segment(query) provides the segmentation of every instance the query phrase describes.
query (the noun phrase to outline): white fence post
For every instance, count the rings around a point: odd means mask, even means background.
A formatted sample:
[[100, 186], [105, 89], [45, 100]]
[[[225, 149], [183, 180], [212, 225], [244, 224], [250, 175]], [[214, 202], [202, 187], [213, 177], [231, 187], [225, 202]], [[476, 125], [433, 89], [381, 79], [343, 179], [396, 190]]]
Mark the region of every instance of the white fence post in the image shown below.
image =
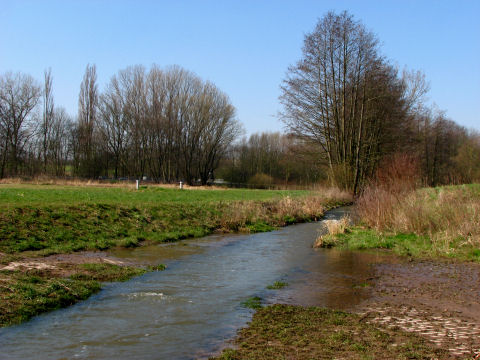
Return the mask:
[[137, 179], [136, 182], [136, 190], [139, 190], [139, 186], [140, 180]]

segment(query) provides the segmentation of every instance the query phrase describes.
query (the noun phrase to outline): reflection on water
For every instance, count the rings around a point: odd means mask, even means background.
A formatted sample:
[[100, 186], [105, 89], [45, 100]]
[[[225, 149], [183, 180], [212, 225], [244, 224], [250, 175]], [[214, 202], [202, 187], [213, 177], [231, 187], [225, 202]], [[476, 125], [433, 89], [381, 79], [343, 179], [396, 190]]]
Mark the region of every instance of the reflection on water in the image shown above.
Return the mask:
[[[77, 305], [40, 316], [25, 324], [0, 330], [0, 359], [60, 359], [64, 358], [95, 359], [192, 359], [217, 349], [250, 319], [252, 312], [240, 305], [247, 297], [260, 296], [268, 303], [280, 302], [348, 309], [358, 303], [366, 295], [354, 285], [368, 277], [370, 265], [376, 255], [371, 255], [331, 250], [314, 250], [311, 246], [321, 226], [319, 222], [287, 227], [274, 232], [248, 235], [213, 236], [171, 244], [116, 251], [114, 255], [126, 259], [155, 264], [166, 263], [168, 267], [166, 271], [149, 273], [125, 283], [108, 284], [100, 293]], [[266, 290], [266, 286], [278, 280], [289, 282], [289, 287], [278, 291]], [[341, 216], [344, 210], [340, 209], [329, 213], [329, 219]]]

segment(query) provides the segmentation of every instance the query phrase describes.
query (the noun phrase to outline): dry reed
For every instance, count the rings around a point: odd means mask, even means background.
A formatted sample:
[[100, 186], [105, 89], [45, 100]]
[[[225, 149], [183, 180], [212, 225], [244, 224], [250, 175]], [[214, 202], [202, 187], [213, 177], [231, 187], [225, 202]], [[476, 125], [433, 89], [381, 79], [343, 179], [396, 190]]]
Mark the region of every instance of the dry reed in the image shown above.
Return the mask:
[[347, 229], [351, 222], [351, 220], [348, 216], [344, 216], [339, 220], [324, 220], [322, 224], [324, 226], [320, 230], [321, 234], [317, 237], [315, 242], [313, 246], [315, 248], [325, 247], [329, 247], [333, 246], [336, 239], [334, 235], [343, 234], [347, 231]]
[[465, 244], [480, 246], [480, 196], [478, 190], [464, 186], [462, 187], [448, 187], [437, 189], [425, 189], [404, 193], [400, 196], [385, 191], [381, 189], [371, 189], [363, 195], [357, 204], [357, 210], [360, 217], [367, 225], [380, 231], [389, 231], [415, 234], [429, 237], [435, 245], [447, 249], [451, 241], [460, 241], [460, 245]]
[[337, 189], [328, 189], [330, 190], [303, 197], [293, 197], [287, 196], [280, 199], [267, 201], [243, 201], [231, 203], [223, 203], [219, 204], [221, 217], [218, 219], [221, 231], [249, 231], [249, 225], [261, 223], [267, 224], [273, 226], [284, 226], [290, 223], [299, 222], [310, 220], [317, 220], [321, 217], [327, 209], [338, 204], [350, 203], [353, 200], [351, 194]]
[[411, 233], [429, 237], [435, 247], [441, 248], [447, 252], [454, 242], [458, 247], [464, 244], [480, 246], [480, 189], [475, 185], [424, 189], [416, 190], [419, 182], [417, 161], [407, 155], [396, 155], [377, 170], [376, 181], [368, 186], [356, 202], [356, 208], [359, 218], [368, 226], [380, 232]]

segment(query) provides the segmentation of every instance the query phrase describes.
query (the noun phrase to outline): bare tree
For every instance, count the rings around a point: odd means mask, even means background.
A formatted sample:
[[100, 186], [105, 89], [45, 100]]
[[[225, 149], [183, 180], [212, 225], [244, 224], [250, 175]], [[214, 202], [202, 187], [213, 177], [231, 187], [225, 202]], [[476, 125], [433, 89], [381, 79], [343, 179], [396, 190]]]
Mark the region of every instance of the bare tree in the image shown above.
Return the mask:
[[54, 109], [52, 120], [50, 124], [48, 150], [49, 156], [52, 166], [51, 174], [57, 176], [61, 176], [65, 175], [65, 168], [70, 157], [71, 150], [68, 138], [70, 128], [73, 126], [73, 121], [65, 109], [60, 107]]
[[95, 139], [94, 132], [97, 120], [98, 94], [97, 84], [96, 65], [87, 65], [83, 79], [80, 88], [78, 114], [78, 149], [76, 163], [79, 175], [92, 177], [98, 174], [98, 167], [95, 161]]
[[48, 152], [54, 114], [54, 103], [52, 89], [52, 81], [53, 81], [50, 68], [44, 71], [44, 77], [43, 100], [43, 112], [42, 123], [40, 128], [42, 139], [43, 170], [46, 175], [47, 172], [47, 163], [49, 159], [49, 154]]
[[199, 105], [202, 109], [198, 114], [196, 121], [200, 123], [199, 147], [197, 163], [199, 177], [202, 184], [205, 185], [210, 180], [214, 178], [214, 170], [218, 168], [219, 162], [224, 156], [229, 146], [240, 134], [242, 130], [239, 124], [235, 119], [235, 110], [227, 96], [224, 94], [211, 83], [205, 83], [201, 97], [201, 101]]
[[305, 37], [302, 59], [290, 68], [281, 88], [283, 93], [280, 99], [284, 107], [282, 118], [290, 130], [299, 137], [317, 144], [319, 148], [319, 155], [323, 156], [329, 167], [332, 180], [339, 185], [358, 191], [359, 187], [378, 162], [381, 147], [385, 140], [382, 136], [388, 134], [387, 128], [393, 125], [402, 107], [402, 85], [396, 76], [396, 71], [379, 55], [377, 38], [345, 11], [339, 15], [330, 12], [319, 21], [314, 31]]
[[116, 76], [113, 76], [105, 91], [100, 98], [100, 129], [102, 136], [103, 142], [106, 152], [113, 155], [114, 163], [114, 177], [117, 178], [119, 174], [119, 170], [121, 166], [126, 167], [126, 154], [128, 142], [129, 130], [129, 126], [125, 111], [125, 103], [126, 99], [123, 93], [118, 80]]
[[0, 119], [1, 141], [0, 178], [10, 175], [17, 175], [19, 166], [21, 161], [21, 155], [27, 142], [34, 134], [32, 118], [35, 108], [38, 104], [41, 92], [40, 88], [36, 82], [31, 76], [18, 73], [7, 73], [0, 77]]

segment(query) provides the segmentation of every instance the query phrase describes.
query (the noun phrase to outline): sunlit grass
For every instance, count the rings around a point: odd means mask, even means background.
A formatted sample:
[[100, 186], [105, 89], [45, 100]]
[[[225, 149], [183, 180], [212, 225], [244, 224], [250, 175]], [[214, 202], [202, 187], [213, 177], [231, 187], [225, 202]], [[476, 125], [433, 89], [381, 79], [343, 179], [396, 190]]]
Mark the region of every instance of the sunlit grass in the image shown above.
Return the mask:
[[330, 207], [350, 201], [350, 195], [336, 191], [323, 193], [299, 191], [239, 190], [183, 190], [155, 187], [138, 190], [123, 188], [40, 185], [0, 185], [0, 252], [45, 255], [86, 250], [105, 250], [115, 246], [134, 247], [146, 242], [163, 242], [207, 235], [215, 231], [227, 232], [236, 231], [252, 232], [269, 231], [276, 227], [296, 222], [301, 222], [319, 218]]
[[247, 189], [209, 190], [197, 190], [165, 188], [156, 186], [143, 187], [138, 190], [124, 187], [103, 187], [50, 185], [4, 184], [0, 186], [0, 208], [21, 206], [26, 205], [31, 206], [64, 205], [78, 205], [95, 203], [146, 206], [153, 206], [162, 203], [210, 202], [248, 200], [264, 201], [287, 196], [293, 197], [309, 195], [310, 191], [298, 190], [253, 190]]

